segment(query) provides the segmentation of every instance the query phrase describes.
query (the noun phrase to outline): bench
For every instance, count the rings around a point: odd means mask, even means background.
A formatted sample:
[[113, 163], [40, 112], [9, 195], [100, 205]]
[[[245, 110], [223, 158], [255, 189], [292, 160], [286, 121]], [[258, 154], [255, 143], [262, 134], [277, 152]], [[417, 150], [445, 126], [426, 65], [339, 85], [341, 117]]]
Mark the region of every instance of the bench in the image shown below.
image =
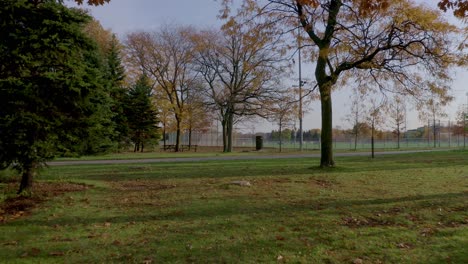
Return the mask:
[[[179, 151], [184, 152], [182, 151], [194, 150], [194, 152], [197, 152], [197, 149], [198, 145], [190, 145], [192, 146], [186, 145], [180, 145], [179, 147]], [[161, 148], [161, 150], [168, 151], [175, 151], [176, 149], [176, 145], [163, 145]]]
[[197, 149], [198, 145], [181, 145], [180, 148], [181, 151], [188, 150], [194, 150], [194, 152], [197, 152]]
[[175, 152], [175, 145], [163, 145], [161, 148], [161, 150], [167, 151], [168, 150], [174, 150]]

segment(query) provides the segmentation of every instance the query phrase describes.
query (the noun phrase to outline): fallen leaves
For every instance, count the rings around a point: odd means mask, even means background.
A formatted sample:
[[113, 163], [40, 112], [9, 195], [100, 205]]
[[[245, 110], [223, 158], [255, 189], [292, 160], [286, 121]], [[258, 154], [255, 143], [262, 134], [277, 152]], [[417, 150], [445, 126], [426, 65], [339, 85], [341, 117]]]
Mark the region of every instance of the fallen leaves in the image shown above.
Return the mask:
[[403, 243], [398, 243], [396, 246], [401, 249], [409, 249], [413, 248], [413, 245], [409, 243], [401, 242]]
[[342, 218], [342, 224], [347, 226], [356, 228], [359, 227], [365, 227], [386, 226], [391, 226], [396, 224], [391, 220], [389, 219], [383, 219], [376, 217], [364, 217], [356, 218], [358, 217], [348, 216], [350, 217], [346, 217]]
[[[17, 219], [29, 214], [30, 210], [38, 205], [50, 199], [68, 192], [82, 191], [89, 188], [87, 185], [63, 182], [57, 183], [50, 183], [38, 182], [34, 184], [32, 195], [28, 196], [17, 196], [9, 198], [0, 203], [0, 222], [6, 222]], [[11, 183], [6, 189], [11, 189], [16, 187], [15, 183]], [[69, 203], [74, 199], [70, 196], [64, 199]]]
[[286, 238], [280, 235], [277, 235], [275, 238], [277, 239], [275, 240], [282, 241], [286, 240]]
[[360, 258], [357, 258], [353, 260], [353, 264], [362, 264], [363, 262], [364, 261]]
[[49, 252], [49, 256], [53, 256], [55, 257], [59, 256], [63, 256], [66, 254], [63, 252], [59, 251], [55, 251], [53, 252]]

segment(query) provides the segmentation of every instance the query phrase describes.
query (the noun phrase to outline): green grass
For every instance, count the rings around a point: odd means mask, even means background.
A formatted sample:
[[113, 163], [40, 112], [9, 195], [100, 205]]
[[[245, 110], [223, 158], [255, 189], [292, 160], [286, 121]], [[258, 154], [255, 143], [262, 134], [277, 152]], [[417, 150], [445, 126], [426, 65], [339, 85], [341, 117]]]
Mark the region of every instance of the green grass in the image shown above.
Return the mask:
[[[90, 165], [51, 167], [42, 172], [39, 181], [84, 183], [93, 186], [85, 191], [69, 193], [53, 198], [32, 211], [30, 215], [0, 225], [0, 262], [13, 263], [162, 263], [166, 262], [177, 263], [352, 263], [359, 259], [366, 263], [468, 263], [468, 152], [453, 151], [377, 157], [374, 161], [365, 157], [337, 158], [338, 167], [333, 169], [318, 169], [318, 159], [252, 160], [143, 164]], [[251, 181], [252, 187], [243, 187], [229, 184], [235, 180]], [[6, 185], [0, 185], [0, 192], [6, 192]]]
[[103, 155], [95, 156], [67, 157], [59, 157], [54, 160], [59, 161], [87, 160], [112, 160], [135, 159], [143, 159], [166, 158], [174, 158], [197, 157], [207, 157], [230, 156], [241, 156], [264, 155], [279, 154], [277, 149], [267, 149], [260, 151], [254, 151], [254, 148], [245, 148], [243, 149], [239, 149], [234, 152], [228, 153], [223, 153], [219, 151], [214, 151], [210, 149], [205, 151], [197, 152], [190, 151], [184, 152], [160, 152], [160, 151], [137, 153], [132, 152], [112, 153]]

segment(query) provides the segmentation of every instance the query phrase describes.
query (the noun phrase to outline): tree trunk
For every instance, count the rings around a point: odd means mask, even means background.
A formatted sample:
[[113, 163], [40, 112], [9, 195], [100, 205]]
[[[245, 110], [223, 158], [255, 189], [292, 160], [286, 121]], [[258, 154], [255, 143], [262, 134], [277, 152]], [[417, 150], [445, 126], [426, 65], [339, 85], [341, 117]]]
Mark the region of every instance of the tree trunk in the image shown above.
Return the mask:
[[176, 118], [176, 137], [175, 152], [179, 152], [180, 146], [181, 130], [181, 122], [179, 117], [177, 115]]
[[433, 140], [434, 148], [436, 148], [436, 137], [437, 139], [436, 128], [435, 117], [434, 115], [433, 122]]
[[374, 138], [374, 133], [375, 127], [374, 122], [376, 121], [372, 120], [371, 135], [371, 146], [372, 158], [376, 157], [375, 156]]
[[358, 131], [358, 124], [357, 124], [355, 129], [356, 129], [355, 133], [354, 148], [355, 152], [357, 149], [358, 134], [357, 129]]
[[397, 136], [397, 148], [400, 149], [400, 131], [398, 127]]
[[167, 149], [165, 148], [166, 146], [166, 125], [167, 124], [163, 123], [163, 139], [164, 149]]
[[37, 171], [37, 164], [34, 162], [29, 163], [31, 164], [26, 164], [23, 170], [22, 175], [20, 186], [18, 191], [18, 195], [24, 191], [29, 190], [32, 188], [33, 184], [33, 179], [36, 175]]
[[233, 150], [233, 114], [231, 113], [229, 113], [227, 128], [227, 152], [232, 152]]
[[223, 152], [228, 152], [227, 149], [227, 119], [225, 115], [223, 118], [223, 120], [221, 120], [222, 130], [223, 149]]
[[188, 141], [189, 139], [188, 145], [188, 149], [191, 150], [192, 140], [192, 129], [190, 126], [189, 131], [189, 136]]
[[282, 152], [282, 125], [280, 120], [279, 131], [279, 152]]
[[333, 157], [333, 151], [332, 118], [332, 111], [331, 88], [331, 84], [325, 84], [320, 87], [321, 103], [322, 128], [321, 139], [321, 158], [320, 167], [334, 167], [335, 163]]

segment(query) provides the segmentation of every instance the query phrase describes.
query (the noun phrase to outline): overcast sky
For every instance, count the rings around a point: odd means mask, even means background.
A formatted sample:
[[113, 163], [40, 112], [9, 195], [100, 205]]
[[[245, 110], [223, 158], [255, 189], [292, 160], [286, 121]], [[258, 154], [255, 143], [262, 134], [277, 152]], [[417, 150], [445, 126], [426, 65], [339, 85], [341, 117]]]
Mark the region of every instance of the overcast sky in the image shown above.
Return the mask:
[[[137, 30], [155, 30], [159, 27], [166, 24], [187, 25], [191, 25], [202, 28], [207, 27], [217, 27], [222, 24], [217, 18], [219, 10], [219, 0], [111, 0], [111, 2], [103, 6], [95, 7], [87, 7], [95, 18], [100, 21], [104, 28], [111, 30], [123, 39], [126, 33]], [[452, 94], [455, 96], [455, 100], [447, 109], [448, 119], [454, 119], [457, 109], [463, 104], [467, 104], [468, 82], [468, 69], [459, 69], [455, 77]], [[334, 126], [350, 127], [348, 123], [344, 121], [344, 117], [348, 111], [349, 107], [349, 89], [341, 89], [333, 93], [333, 114]], [[320, 128], [320, 105], [317, 101], [310, 105], [311, 111], [304, 117], [304, 129]], [[415, 128], [423, 124], [418, 119], [417, 114], [414, 110], [409, 114], [408, 121], [408, 129]], [[265, 121], [262, 126], [255, 129], [255, 132], [265, 132], [277, 127]], [[302, 75], [307, 79], [313, 79], [312, 67], [304, 66]], [[253, 125], [243, 125], [244, 130], [252, 131]], [[435, 5], [435, 1], [424, 1], [431, 5]]]

